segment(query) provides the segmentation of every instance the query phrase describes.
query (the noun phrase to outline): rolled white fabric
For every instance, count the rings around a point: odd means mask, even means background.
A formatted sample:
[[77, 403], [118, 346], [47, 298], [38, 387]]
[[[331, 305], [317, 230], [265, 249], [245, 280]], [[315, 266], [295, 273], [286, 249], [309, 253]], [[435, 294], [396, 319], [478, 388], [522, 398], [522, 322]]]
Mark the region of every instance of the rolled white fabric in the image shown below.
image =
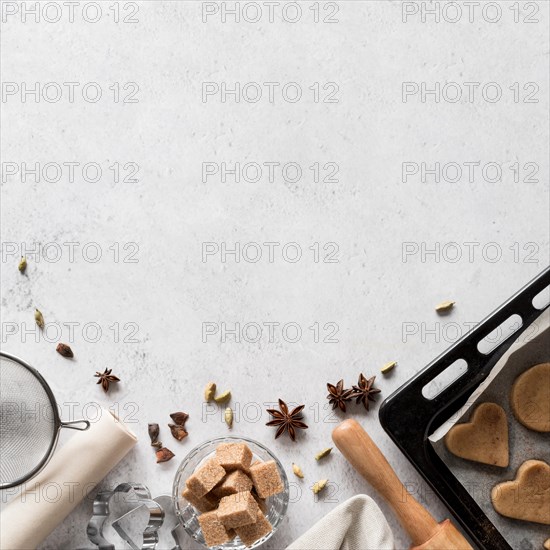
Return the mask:
[[356, 495], [343, 503], [333, 510], [319, 521], [308, 531], [288, 547], [287, 550], [394, 550], [393, 534], [382, 512], [376, 503], [366, 495]]
[[5, 550], [31, 550], [36, 548], [72, 511], [79, 503], [109, 472], [128, 452], [137, 443], [137, 438], [126, 426], [109, 411], [103, 409], [100, 419], [92, 424], [88, 430], [75, 433], [59, 450], [55, 451], [49, 463], [37, 476], [26, 483], [23, 489], [2, 511], [0, 518], [0, 549]]

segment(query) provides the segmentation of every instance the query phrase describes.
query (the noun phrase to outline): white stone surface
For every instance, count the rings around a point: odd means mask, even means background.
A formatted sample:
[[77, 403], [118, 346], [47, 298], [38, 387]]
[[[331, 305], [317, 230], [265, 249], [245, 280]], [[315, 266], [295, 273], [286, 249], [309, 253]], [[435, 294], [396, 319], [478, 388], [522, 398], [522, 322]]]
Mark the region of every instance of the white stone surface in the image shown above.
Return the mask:
[[[342, 415], [328, 412], [325, 382], [355, 383], [358, 374], [375, 375], [384, 398], [548, 265], [548, 2], [520, 4], [517, 24], [511, 2], [501, 2], [501, 21], [490, 24], [479, 10], [455, 23], [412, 15], [403, 23], [403, 9], [425, 9], [421, 4], [376, 1], [320, 3], [321, 18], [338, 8], [336, 24], [313, 23], [312, 2], [301, 2], [303, 16], [295, 23], [285, 22], [279, 5], [271, 24], [265, 3], [260, 23], [221, 21], [219, 14], [202, 21], [203, 3], [187, 1], [137, 2], [137, 23], [115, 23], [113, 2], [100, 2], [102, 17], [96, 24], [84, 21], [80, 3], [72, 24], [65, 6], [57, 23], [22, 21], [20, 3], [16, 14], [3, 2], [2, 79], [5, 83], [58, 83], [64, 93], [58, 103], [15, 94], [2, 98], [2, 349], [26, 359], [42, 372], [54, 390], [66, 418], [83, 410], [93, 415], [93, 402], [119, 411], [139, 436], [139, 445], [103, 482], [104, 489], [123, 481], [143, 481], [155, 494], [168, 493], [178, 464], [192, 447], [209, 438], [228, 433], [220, 415], [202, 407], [202, 389], [209, 379], [232, 391], [238, 416], [232, 433], [250, 436], [269, 446], [288, 467], [299, 462], [306, 475], [282, 529], [265, 548], [282, 549], [326, 513], [353, 494], [365, 492], [377, 500], [391, 523], [400, 549], [408, 546], [407, 538], [388, 508], [337, 452], [321, 465], [314, 462], [314, 453], [330, 444], [330, 432]], [[418, 475], [381, 429], [376, 404], [368, 414], [352, 405], [348, 415], [362, 422], [404, 482], [418, 489], [422, 501], [438, 519], [449, 514]], [[285, 182], [278, 170], [270, 181], [200, 180], [205, 163], [297, 162], [303, 171], [300, 182]], [[297, 442], [274, 440], [264, 409], [280, 397], [291, 403], [305, 403], [309, 429]], [[236, 83], [279, 83], [273, 104], [264, 96], [257, 103], [201, 97], [203, 82]], [[92, 508], [88, 499], [46, 539], [41, 549], [69, 549], [86, 546], [85, 526]], [[257, 343], [210, 336], [203, 342], [203, 323], [226, 323], [229, 329], [236, 323], [280, 323], [272, 343], [266, 329]], [[449, 102], [456, 87], [446, 87], [447, 96], [402, 99], [402, 83], [454, 83], [478, 82], [473, 101]], [[465, 172], [460, 182], [422, 180], [418, 174], [402, 181], [402, 163], [460, 163]], [[262, 246], [260, 261], [201, 255], [205, 242]], [[39, 180], [9, 174], [12, 166], [80, 162], [71, 183], [67, 168], [56, 183], [54, 169]], [[147, 422], [160, 422], [163, 440], [177, 455], [171, 462], [157, 466], [147, 436]], [[165, 426], [175, 409], [189, 412], [189, 438], [178, 444]], [[95, 384], [94, 372], [109, 367], [123, 381], [106, 396]], [[114, 103], [112, 85], [137, 82], [137, 103]], [[115, 182], [109, 165], [138, 163], [137, 182]], [[313, 182], [310, 165], [338, 164], [337, 181]], [[16, 271], [21, 247], [43, 246], [41, 258], [31, 256], [25, 277]], [[288, 81], [300, 83], [304, 96], [294, 104], [281, 98], [280, 90]], [[315, 503], [309, 487], [320, 477], [332, 480], [331, 491]], [[98, 82], [104, 95], [96, 104], [83, 100], [81, 91], [88, 82]], [[312, 84], [320, 83], [322, 98], [338, 84], [337, 103], [313, 102]], [[438, 319], [433, 306], [447, 298], [458, 301], [452, 316]], [[502, 98], [492, 104], [483, 98], [480, 90], [491, 81], [502, 89]], [[297, 322], [303, 333], [296, 344], [281, 336], [281, 326]], [[283, 244], [299, 243], [303, 258], [293, 263], [282, 257]], [[86, 162], [99, 162], [103, 175], [95, 184], [80, 170]], [[58, 339], [70, 343], [77, 357], [69, 362], [54, 352]], [[33, 307], [41, 309], [49, 326], [43, 335], [33, 329]], [[413, 248], [440, 246], [440, 255], [403, 254], [404, 243]], [[337, 263], [322, 262], [323, 244], [337, 243]], [[502, 180], [494, 183], [491, 166], [484, 177], [480, 167], [497, 162], [502, 169]], [[400, 364], [384, 379], [378, 369], [389, 359]], [[119, 3], [120, 17], [132, 17], [132, 3]], [[481, 162], [470, 183], [465, 162]], [[263, 242], [280, 243], [271, 262]], [[66, 82], [77, 82], [74, 102], [70, 102]], [[313, 243], [320, 243], [322, 261], [314, 262]], [[335, 344], [322, 342], [336, 326]], [[518, 82], [520, 97], [516, 104], [511, 86]], [[519, 181], [514, 181], [513, 163], [520, 163]], [[308, 327], [321, 326], [320, 342]], [[85, 16], [96, 17], [93, 5]]]

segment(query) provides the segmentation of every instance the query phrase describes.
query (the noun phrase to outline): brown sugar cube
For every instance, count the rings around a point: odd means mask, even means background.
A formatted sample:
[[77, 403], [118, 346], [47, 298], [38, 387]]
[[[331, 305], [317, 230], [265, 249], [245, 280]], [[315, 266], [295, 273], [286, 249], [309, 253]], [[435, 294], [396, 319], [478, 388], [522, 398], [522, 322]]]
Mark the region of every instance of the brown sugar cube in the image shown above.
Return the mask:
[[261, 460], [253, 460], [248, 468], [247, 468], [243, 470], [249, 477], [250, 475], [250, 467], [255, 466], [253, 465], [258, 464], [262, 462]]
[[228, 470], [240, 469], [246, 472], [250, 466], [252, 459], [252, 453], [249, 447], [243, 443], [221, 443], [216, 449], [216, 458], [221, 466]]
[[220, 465], [216, 459], [212, 458], [200, 467], [187, 479], [186, 484], [187, 488], [197, 496], [203, 496], [218, 484], [224, 477], [226, 473], [224, 468]]
[[234, 470], [225, 477], [221, 484], [215, 487], [211, 492], [213, 497], [220, 499], [225, 496], [245, 491], [250, 491], [253, 486], [251, 479], [244, 473], [240, 470]]
[[256, 522], [251, 524], [235, 528], [237, 534], [245, 546], [252, 546], [257, 541], [272, 531], [272, 526], [269, 521], [261, 511], [258, 511]]
[[216, 511], [219, 519], [226, 528], [235, 528], [255, 522], [257, 519], [257, 513], [260, 511], [258, 505], [250, 492], [246, 491], [233, 494], [222, 498]]
[[261, 499], [253, 489], [252, 494], [258, 505], [261, 511], [265, 514], [267, 513], [267, 507], [265, 499]]
[[250, 475], [254, 484], [254, 486], [258, 495], [262, 499], [281, 492], [285, 489], [277, 466], [274, 460], [253, 465], [250, 469]]
[[191, 491], [187, 488], [185, 488], [182, 493], [182, 497], [190, 504], [194, 507], [200, 512], [208, 512], [215, 509], [217, 506], [217, 501], [208, 495], [198, 496]]
[[217, 546], [229, 541], [233, 538], [234, 534], [230, 533], [220, 521], [215, 510], [210, 512], [204, 513], [197, 517], [206, 545], [210, 547]]

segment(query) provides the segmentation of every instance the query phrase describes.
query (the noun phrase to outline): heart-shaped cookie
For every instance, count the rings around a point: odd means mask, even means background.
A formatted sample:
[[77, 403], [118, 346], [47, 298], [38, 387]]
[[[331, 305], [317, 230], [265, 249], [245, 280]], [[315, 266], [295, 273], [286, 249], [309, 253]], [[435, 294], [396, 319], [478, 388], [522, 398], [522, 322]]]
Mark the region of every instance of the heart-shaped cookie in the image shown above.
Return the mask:
[[528, 428], [535, 431], [542, 432], [550, 432], [550, 363], [542, 363], [532, 367], [520, 375], [513, 384], [510, 397], [513, 411], [519, 422]]
[[550, 466], [545, 462], [538, 460], [527, 460], [519, 467], [515, 480], [504, 482], [497, 485], [492, 489], [491, 496], [493, 506], [498, 513], [507, 517], [550, 525]]
[[447, 449], [455, 455], [468, 460], [501, 467], [507, 467], [509, 462], [508, 433], [508, 425], [505, 411], [498, 405], [494, 403], [482, 403], [476, 407], [468, 423], [458, 424], [452, 427], [446, 435], [445, 442]]

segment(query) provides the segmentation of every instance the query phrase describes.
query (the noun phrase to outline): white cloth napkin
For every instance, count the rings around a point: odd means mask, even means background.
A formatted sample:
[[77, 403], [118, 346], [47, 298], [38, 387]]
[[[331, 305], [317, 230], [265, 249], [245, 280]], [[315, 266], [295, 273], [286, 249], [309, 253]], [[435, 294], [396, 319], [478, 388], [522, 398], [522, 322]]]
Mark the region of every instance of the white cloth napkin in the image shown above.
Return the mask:
[[64, 520], [79, 503], [107, 474], [127, 453], [137, 442], [136, 436], [119, 420], [104, 408], [99, 420], [92, 423], [88, 431], [76, 432], [65, 445], [55, 452], [47, 466], [34, 478], [25, 483], [22, 490], [2, 511], [0, 518], [0, 549], [5, 550], [33, 550]]
[[393, 534], [382, 512], [376, 503], [368, 495], [356, 495], [340, 505], [319, 521], [308, 531], [288, 547], [287, 550], [394, 550]]

